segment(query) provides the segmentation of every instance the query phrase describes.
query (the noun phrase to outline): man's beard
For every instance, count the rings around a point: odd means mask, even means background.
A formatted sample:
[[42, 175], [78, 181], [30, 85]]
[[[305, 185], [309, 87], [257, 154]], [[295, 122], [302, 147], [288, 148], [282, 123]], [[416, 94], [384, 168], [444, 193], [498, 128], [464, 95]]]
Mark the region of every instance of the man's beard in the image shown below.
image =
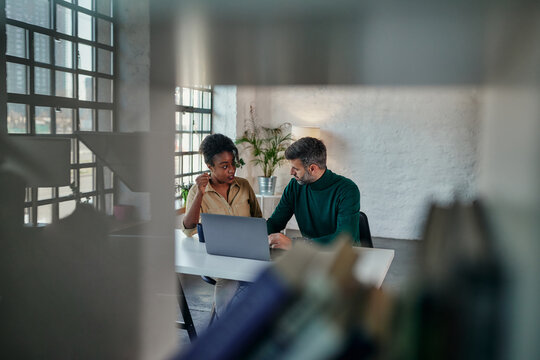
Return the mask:
[[302, 177], [297, 179], [298, 184], [302, 185], [309, 184], [314, 182], [314, 178], [306, 169], [306, 171]]

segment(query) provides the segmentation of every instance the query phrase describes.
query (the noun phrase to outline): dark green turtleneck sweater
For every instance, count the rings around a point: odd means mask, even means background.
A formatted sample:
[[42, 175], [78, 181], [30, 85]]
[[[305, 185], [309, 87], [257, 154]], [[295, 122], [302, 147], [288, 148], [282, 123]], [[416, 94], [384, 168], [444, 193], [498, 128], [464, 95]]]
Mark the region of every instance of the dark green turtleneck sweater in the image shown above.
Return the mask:
[[294, 214], [303, 236], [321, 244], [329, 244], [340, 232], [346, 232], [351, 235], [355, 243], [359, 242], [359, 222], [360, 194], [358, 188], [352, 180], [336, 174], [327, 169], [321, 178], [310, 184], [301, 185], [293, 178], [286, 187], [279, 203], [272, 215], [267, 222], [268, 234], [276, 233], [284, 229], [287, 223]]

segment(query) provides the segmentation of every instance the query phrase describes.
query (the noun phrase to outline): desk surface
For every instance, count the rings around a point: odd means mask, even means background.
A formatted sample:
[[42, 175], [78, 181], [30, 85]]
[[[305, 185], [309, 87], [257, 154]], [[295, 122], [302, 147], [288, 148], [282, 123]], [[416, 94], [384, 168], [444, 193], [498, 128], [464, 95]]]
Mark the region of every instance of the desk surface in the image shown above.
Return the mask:
[[[259, 272], [271, 264], [271, 262], [223, 256], [211, 255], [206, 252], [205, 244], [198, 241], [197, 234], [193, 237], [186, 237], [181, 230], [175, 230], [175, 271], [179, 273], [195, 275], [204, 275], [213, 277], [245, 281], [253, 281], [257, 276]], [[355, 275], [359, 281], [365, 284], [372, 285], [380, 288], [394, 257], [394, 250], [384, 249], [354, 248], [360, 253], [360, 257], [356, 264], [354, 269]]]

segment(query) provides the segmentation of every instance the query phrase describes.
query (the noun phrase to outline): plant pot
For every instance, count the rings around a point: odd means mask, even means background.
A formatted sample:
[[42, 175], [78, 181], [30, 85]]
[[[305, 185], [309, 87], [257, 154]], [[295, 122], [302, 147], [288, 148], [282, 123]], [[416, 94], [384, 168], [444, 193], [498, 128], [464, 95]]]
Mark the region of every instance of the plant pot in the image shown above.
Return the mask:
[[275, 191], [276, 181], [276, 176], [269, 177], [265, 177], [259, 176], [258, 178], [259, 190], [259, 194], [264, 195], [274, 195]]

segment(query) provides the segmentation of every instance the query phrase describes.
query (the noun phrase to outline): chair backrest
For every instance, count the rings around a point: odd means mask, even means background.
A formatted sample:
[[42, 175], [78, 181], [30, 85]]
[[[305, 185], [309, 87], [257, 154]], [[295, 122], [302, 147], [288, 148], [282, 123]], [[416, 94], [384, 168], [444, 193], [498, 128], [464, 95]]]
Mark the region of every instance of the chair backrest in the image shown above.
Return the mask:
[[373, 244], [369, 226], [369, 224], [367, 216], [364, 212], [360, 211], [359, 214], [360, 214], [359, 219], [359, 230], [360, 244], [362, 247], [366, 247], [373, 248]]

